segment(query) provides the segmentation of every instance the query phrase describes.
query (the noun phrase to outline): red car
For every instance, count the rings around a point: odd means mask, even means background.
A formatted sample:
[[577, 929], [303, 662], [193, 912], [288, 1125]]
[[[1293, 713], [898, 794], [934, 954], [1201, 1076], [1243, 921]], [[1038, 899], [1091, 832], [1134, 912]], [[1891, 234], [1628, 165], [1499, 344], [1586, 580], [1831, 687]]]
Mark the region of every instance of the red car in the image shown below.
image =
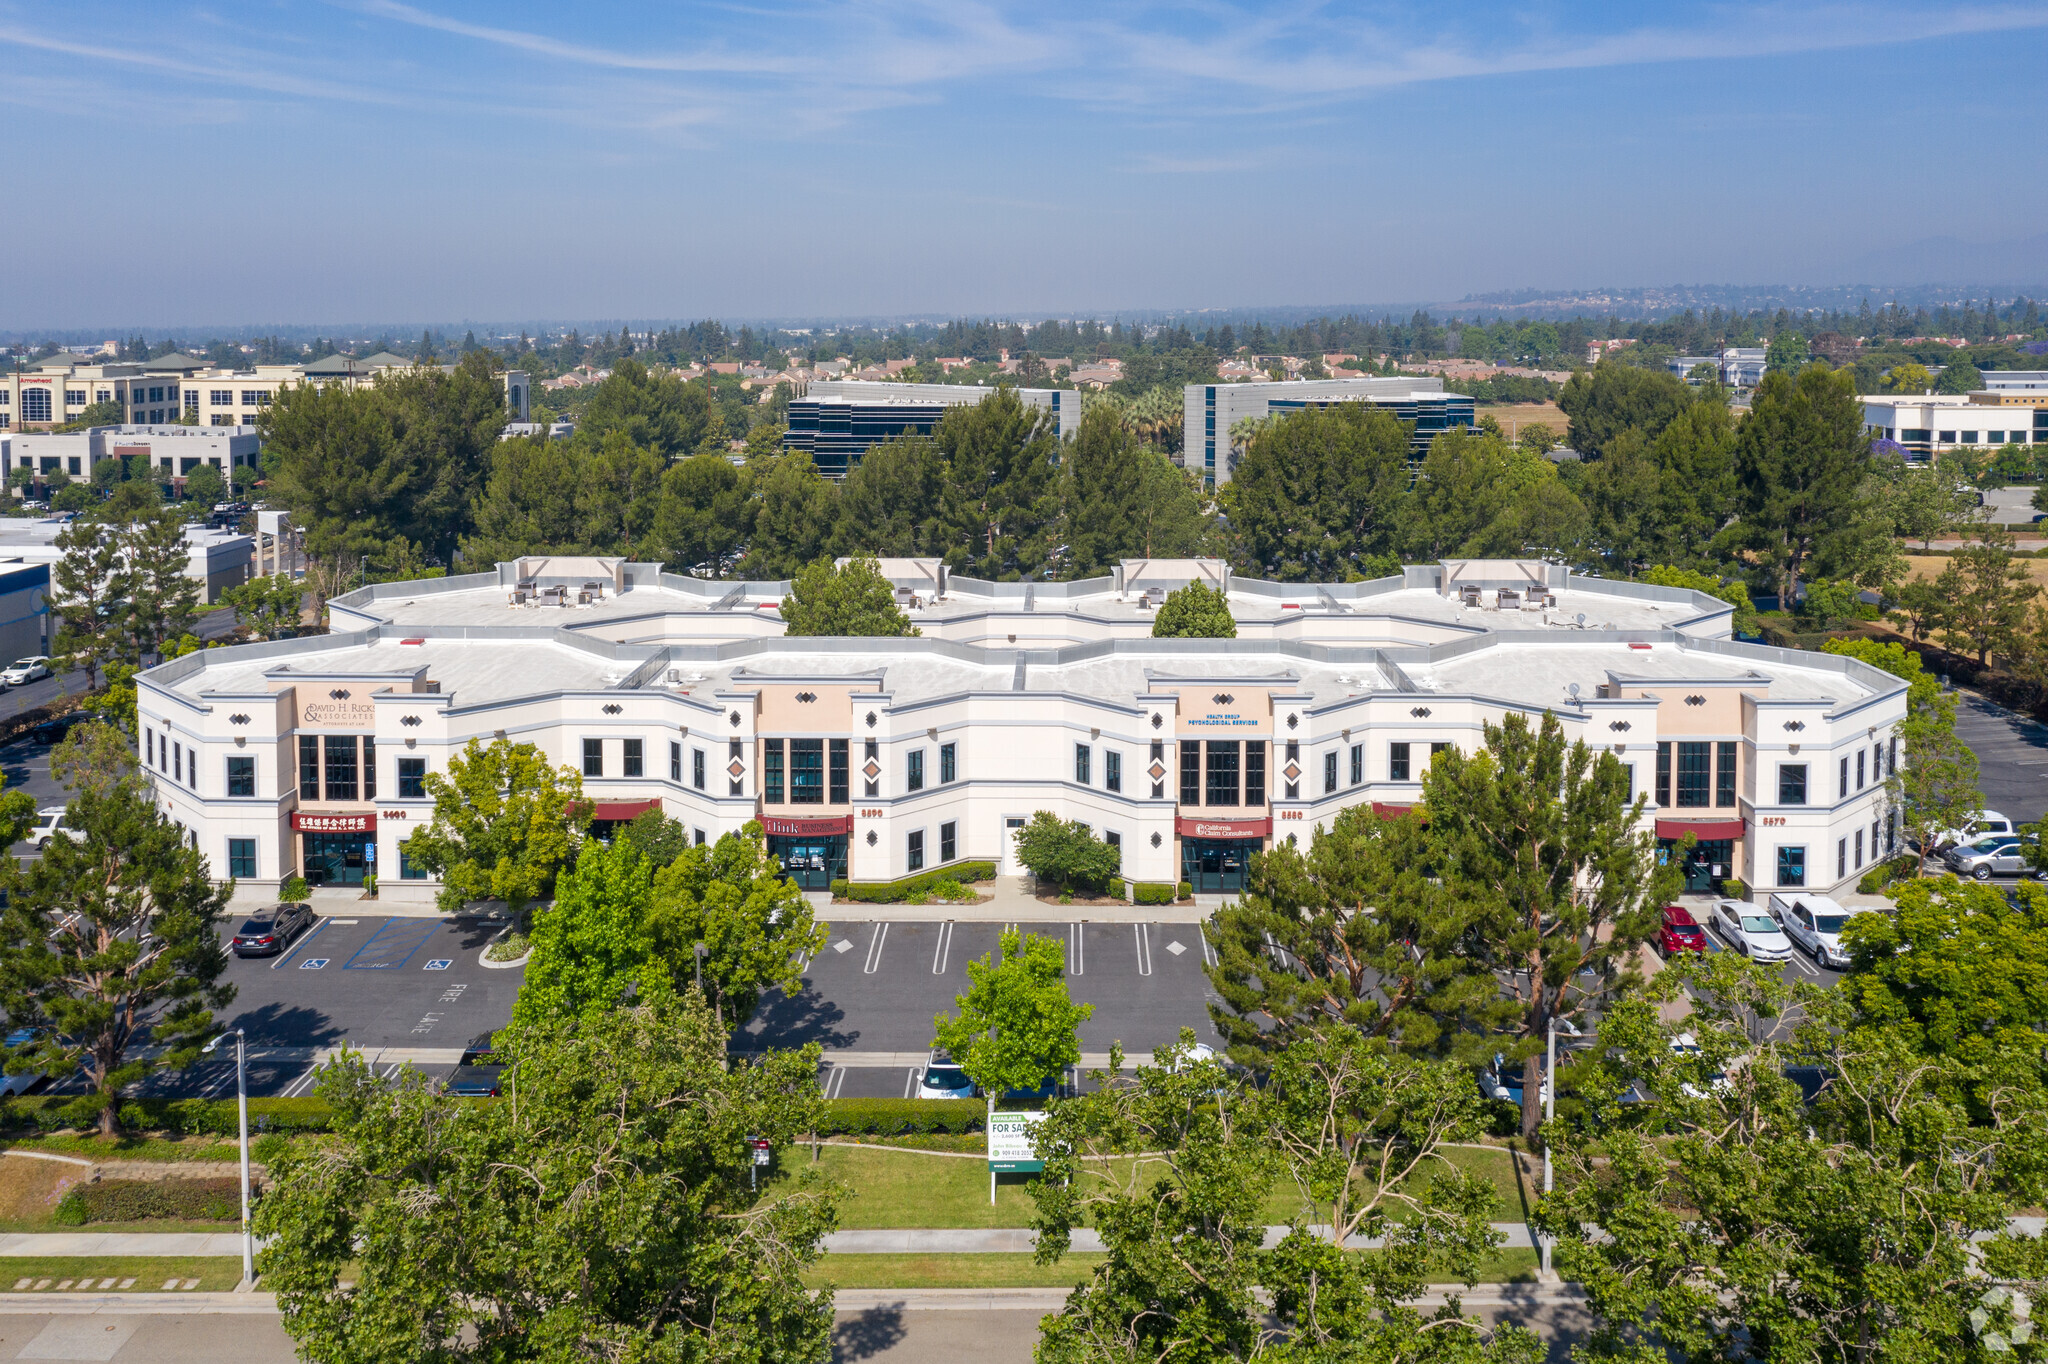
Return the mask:
[[1663, 908], [1658, 941], [1659, 953], [1668, 960], [1680, 951], [1706, 952], [1707, 940], [1702, 928], [1683, 906], [1673, 905]]

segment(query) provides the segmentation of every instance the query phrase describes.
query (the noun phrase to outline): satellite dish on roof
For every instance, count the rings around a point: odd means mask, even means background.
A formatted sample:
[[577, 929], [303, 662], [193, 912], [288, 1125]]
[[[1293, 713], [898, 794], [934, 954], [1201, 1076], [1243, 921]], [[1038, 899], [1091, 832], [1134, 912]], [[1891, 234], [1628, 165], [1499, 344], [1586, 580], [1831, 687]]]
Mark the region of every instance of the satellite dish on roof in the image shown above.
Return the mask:
[[1587, 618], [1584, 613], [1578, 613], [1575, 618], [1577, 624], [1583, 627]]
[[1571, 697], [1575, 699], [1580, 695], [1580, 683], [1573, 682], [1568, 685], [1568, 692]]

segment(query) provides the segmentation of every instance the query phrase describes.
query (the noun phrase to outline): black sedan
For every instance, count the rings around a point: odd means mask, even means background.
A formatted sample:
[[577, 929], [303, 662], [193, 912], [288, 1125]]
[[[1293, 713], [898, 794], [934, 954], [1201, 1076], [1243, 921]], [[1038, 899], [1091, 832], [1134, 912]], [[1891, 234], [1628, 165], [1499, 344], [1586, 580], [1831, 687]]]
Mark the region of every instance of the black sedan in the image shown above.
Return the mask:
[[500, 1093], [500, 1078], [506, 1067], [487, 1061], [492, 1054], [493, 1033], [485, 1032], [472, 1039], [445, 1081], [447, 1092], [454, 1095], [472, 1097], [497, 1097]]
[[232, 950], [240, 957], [272, 955], [282, 952], [294, 938], [313, 923], [314, 915], [309, 904], [282, 903], [251, 914], [238, 929], [231, 944]]

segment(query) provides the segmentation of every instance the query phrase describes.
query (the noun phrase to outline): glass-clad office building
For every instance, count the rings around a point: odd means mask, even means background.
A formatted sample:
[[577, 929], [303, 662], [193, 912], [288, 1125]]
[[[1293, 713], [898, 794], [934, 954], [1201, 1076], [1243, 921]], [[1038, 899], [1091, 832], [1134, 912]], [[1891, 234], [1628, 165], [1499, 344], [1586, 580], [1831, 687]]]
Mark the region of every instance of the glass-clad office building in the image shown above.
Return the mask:
[[[930, 434], [948, 407], [977, 404], [999, 390], [993, 387], [854, 380], [825, 380], [814, 383], [790, 404], [783, 449], [807, 451], [820, 474], [833, 479], [844, 478], [872, 445], [910, 433]], [[1077, 431], [1081, 414], [1081, 394], [1074, 390], [1016, 388], [1011, 390], [1026, 407], [1048, 414], [1055, 433], [1065, 439]]]
[[1419, 464], [1435, 437], [1447, 431], [1476, 426], [1476, 404], [1470, 396], [1445, 391], [1440, 378], [1396, 376], [1347, 379], [1188, 385], [1184, 394], [1185, 463], [1218, 485], [1229, 481], [1232, 471], [1231, 431], [1242, 421], [1341, 402], [1363, 402], [1387, 411], [1411, 426], [1411, 460]]

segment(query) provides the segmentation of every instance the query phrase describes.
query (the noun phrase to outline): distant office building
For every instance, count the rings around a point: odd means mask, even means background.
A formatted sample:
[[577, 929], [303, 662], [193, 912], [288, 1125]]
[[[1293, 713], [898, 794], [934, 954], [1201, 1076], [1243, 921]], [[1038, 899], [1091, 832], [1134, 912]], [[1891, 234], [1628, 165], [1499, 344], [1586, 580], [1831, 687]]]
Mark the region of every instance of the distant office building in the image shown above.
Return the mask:
[[[791, 401], [783, 448], [807, 452], [821, 475], [838, 480], [850, 472], [871, 445], [909, 433], [930, 434], [949, 407], [977, 405], [997, 389], [980, 386], [846, 380], [813, 381], [804, 395]], [[1020, 388], [1013, 390], [1026, 407], [1051, 413], [1058, 436], [1065, 439], [1079, 430], [1082, 396], [1078, 391]]]
[[2041, 374], [2042, 387], [2031, 391], [2023, 387], [1980, 391], [1967, 394], [1862, 395], [1866, 429], [1873, 438], [1897, 442], [1911, 459], [1927, 459], [1950, 449], [1993, 449], [2011, 443], [2048, 445], [2048, 374]]
[[[33, 581], [39, 593], [46, 590], [49, 569], [64, 556], [55, 543], [68, 524], [67, 517], [51, 516], [39, 518], [0, 518], [0, 652], [7, 656], [0, 663], [39, 650], [7, 644], [9, 626], [18, 627], [23, 613], [7, 596], [32, 580], [6, 578], [22, 566], [34, 566], [43, 576]], [[222, 592], [249, 580], [256, 542], [249, 534], [194, 523], [183, 527], [188, 559], [185, 575], [200, 584], [200, 600], [207, 605], [217, 603]]]
[[1718, 382], [1730, 388], [1755, 388], [1767, 368], [1765, 348], [1740, 347], [1724, 349], [1717, 354], [1672, 356], [1665, 361], [1666, 368], [1679, 378], [1688, 378], [1697, 366], [1706, 365], [1713, 367]]
[[1412, 423], [1411, 456], [1419, 461], [1437, 434], [1476, 425], [1475, 404], [1470, 396], [1445, 392], [1441, 378], [1396, 377], [1187, 385], [1184, 391], [1184, 457], [1189, 468], [1196, 469], [1219, 486], [1229, 481], [1233, 459], [1230, 432], [1239, 421], [1345, 402], [1362, 402], [1388, 411], [1404, 422]]
[[[34, 430], [77, 420], [87, 406], [119, 403], [125, 424], [162, 425], [188, 420], [210, 427], [250, 426], [283, 388], [299, 383], [356, 385], [369, 383], [386, 371], [411, 368], [411, 360], [387, 352], [361, 359], [336, 354], [304, 365], [256, 365], [247, 370], [214, 369], [206, 361], [176, 353], [141, 362], [83, 362], [83, 357], [68, 353], [50, 357], [25, 370], [0, 374], [0, 429]], [[499, 375], [511, 420], [525, 421], [530, 413], [530, 379], [524, 371], [508, 370]]]
[[2036, 370], [2016, 371], [1986, 371], [1982, 373], [1983, 392], [2002, 394], [2040, 394], [2044, 405], [2048, 405], [2048, 371]]
[[261, 443], [254, 427], [106, 426], [79, 432], [18, 432], [0, 447], [0, 481], [16, 467], [27, 467], [41, 474], [61, 473], [73, 479], [87, 479], [100, 459], [142, 457], [176, 481], [202, 465], [211, 465], [229, 479], [234, 466], [256, 467]]

